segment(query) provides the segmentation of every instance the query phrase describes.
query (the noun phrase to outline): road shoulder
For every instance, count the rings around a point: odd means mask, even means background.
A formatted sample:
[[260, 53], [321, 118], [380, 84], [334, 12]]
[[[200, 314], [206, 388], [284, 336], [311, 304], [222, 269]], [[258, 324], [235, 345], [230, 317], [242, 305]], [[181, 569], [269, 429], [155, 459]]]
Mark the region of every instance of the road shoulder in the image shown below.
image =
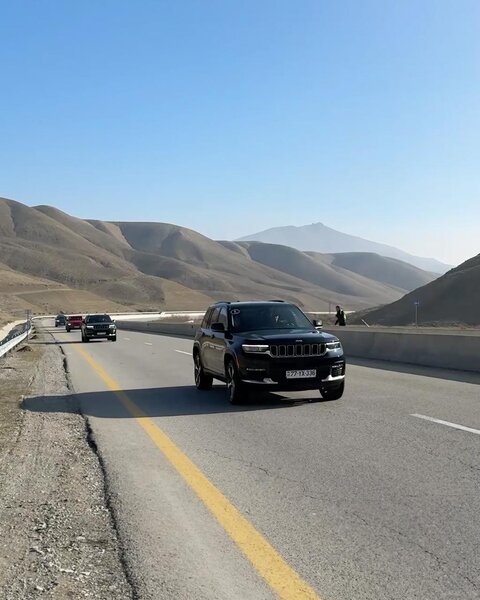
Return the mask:
[[[134, 597], [124, 569], [119, 542], [105, 495], [104, 480], [95, 447], [90, 442], [85, 420], [78, 412], [75, 396], [69, 392], [62, 351], [46, 333], [24, 349], [11, 355], [1, 366], [0, 419], [2, 425], [0, 431], [0, 540], [0, 597], [10, 600], [29, 598], [64, 598], [128, 599]], [[27, 395], [20, 406], [22, 394]]]

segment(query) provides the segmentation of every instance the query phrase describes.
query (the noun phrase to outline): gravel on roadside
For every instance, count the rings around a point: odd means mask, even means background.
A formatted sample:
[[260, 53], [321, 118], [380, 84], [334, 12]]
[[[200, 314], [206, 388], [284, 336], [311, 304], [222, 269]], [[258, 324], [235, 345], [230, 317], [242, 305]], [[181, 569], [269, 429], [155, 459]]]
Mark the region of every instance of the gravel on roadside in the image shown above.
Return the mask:
[[108, 505], [102, 472], [95, 447], [91, 442], [85, 420], [79, 412], [75, 396], [69, 392], [62, 351], [47, 334], [40, 334], [46, 336], [35, 339], [0, 363], [0, 599], [5, 600], [26, 600], [38, 598], [53, 598], [59, 600], [90, 598], [97, 600], [126, 600], [134, 597], [122, 560], [120, 544]]

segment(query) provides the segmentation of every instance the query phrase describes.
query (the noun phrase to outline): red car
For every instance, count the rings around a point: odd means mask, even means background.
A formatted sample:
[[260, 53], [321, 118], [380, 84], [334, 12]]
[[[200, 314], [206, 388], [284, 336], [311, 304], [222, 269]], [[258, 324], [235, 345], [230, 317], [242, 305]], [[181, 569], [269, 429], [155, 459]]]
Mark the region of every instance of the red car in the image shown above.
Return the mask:
[[83, 321], [83, 317], [80, 315], [71, 315], [67, 317], [65, 328], [66, 326], [66, 331], [69, 332], [73, 329], [81, 329]]

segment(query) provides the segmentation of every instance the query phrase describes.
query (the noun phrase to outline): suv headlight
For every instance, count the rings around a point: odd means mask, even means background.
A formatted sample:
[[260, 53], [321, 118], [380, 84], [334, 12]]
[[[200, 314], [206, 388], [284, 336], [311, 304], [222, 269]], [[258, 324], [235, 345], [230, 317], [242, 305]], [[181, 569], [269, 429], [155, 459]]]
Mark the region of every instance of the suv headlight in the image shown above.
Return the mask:
[[334, 342], [330, 342], [326, 343], [326, 346], [327, 352], [332, 351], [340, 351], [342, 350], [342, 346], [339, 340]]
[[269, 349], [269, 345], [259, 344], [260, 345], [250, 344], [242, 344], [242, 348], [245, 353], [266, 353]]
[[88, 325], [87, 324], [86, 329], [94, 329], [94, 326], [90, 325]]
[[115, 324], [110, 324], [109, 327], [111, 329], [115, 329], [116, 325], [115, 327]]

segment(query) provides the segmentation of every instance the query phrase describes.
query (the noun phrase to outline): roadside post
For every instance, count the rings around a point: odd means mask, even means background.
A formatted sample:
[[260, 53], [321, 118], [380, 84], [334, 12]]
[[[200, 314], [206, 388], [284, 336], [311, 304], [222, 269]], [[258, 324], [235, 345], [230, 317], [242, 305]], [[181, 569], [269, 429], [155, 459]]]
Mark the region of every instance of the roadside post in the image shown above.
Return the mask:
[[418, 300], [414, 302], [415, 310], [415, 326], [418, 327], [418, 308], [420, 304], [420, 303]]
[[27, 341], [28, 341], [30, 337], [30, 333], [31, 315], [31, 310], [27, 309], [25, 312], [26, 316], [26, 320], [27, 336]]

